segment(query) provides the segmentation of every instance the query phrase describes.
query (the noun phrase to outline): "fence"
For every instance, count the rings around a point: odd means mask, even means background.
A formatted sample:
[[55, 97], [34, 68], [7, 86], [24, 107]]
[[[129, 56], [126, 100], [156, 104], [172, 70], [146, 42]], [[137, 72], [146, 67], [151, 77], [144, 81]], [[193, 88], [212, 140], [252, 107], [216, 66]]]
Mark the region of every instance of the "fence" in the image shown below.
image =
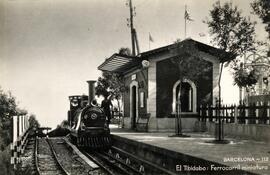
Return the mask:
[[11, 155], [12, 153], [11, 161], [11, 165], [12, 163], [14, 166], [22, 161], [20, 161], [21, 154], [23, 154], [27, 143], [27, 139], [29, 132], [29, 125], [28, 116], [22, 115], [18, 115], [20, 116], [13, 116], [13, 140], [11, 144]]
[[222, 105], [220, 109], [218, 106], [200, 106], [198, 110], [199, 110], [199, 119], [202, 121], [211, 121], [213, 122], [218, 121], [219, 117], [220, 116], [223, 122], [226, 123], [250, 124], [270, 124], [270, 102], [266, 103], [262, 103], [257, 102], [256, 104], [252, 105], [248, 105], [242, 104], [237, 106], [235, 105]]

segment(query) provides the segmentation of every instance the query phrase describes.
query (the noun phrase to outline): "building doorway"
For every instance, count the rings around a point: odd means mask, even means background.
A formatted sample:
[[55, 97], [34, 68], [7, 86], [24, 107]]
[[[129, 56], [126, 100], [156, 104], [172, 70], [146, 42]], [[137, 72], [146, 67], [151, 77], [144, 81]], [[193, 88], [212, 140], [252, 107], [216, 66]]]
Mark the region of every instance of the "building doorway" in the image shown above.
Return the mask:
[[181, 105], [181, 112], [192, 112], [192, 113], [196, 112], [196, 107], [197, 95], [196, 88], [195, 84], [191, 81], [187, 79], [182, 80], [184, 81], [180, 81], [180, 80], [176, 82], [173, 88], [173, 105], [172, 107], [173, 111], [171, 112], [176, 113], [178, 108], [178, 106], [177, 105], [180, 99]]
[[183, 82], [177, 86], [177, 87], [176, 93], [180, 95], [178, 95], [176, 100], [179, 101], [180, 99], [181, 105], [181, 112], [192, 112], [193, 106], [193, 96], [192, 98], [193, 94], [192, 89], [189, 83], [185, 82]]
[[131, 112], [132, 120], [131, 118], [132, 122], [132, 129], [135, 129], [136, 127], [137, 111], [137, 104], [136, 100], [137, 94], [137, 90], [136, 86], [132, 86], [131, 91]]

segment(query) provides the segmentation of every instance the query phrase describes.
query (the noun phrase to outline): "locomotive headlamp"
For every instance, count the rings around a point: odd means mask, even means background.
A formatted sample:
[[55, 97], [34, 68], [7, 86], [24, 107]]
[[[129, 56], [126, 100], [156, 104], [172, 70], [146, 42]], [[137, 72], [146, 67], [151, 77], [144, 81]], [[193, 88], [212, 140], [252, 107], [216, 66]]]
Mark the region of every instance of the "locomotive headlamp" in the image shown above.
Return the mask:
[[73, 99], [71, 102], [71, 105], [74, 107], [78, 106], [78, 100], [77, 99]]
[[97, 116], [98, 117], [96, 113], [92, 113], [94, 114], [91, 114], [91, 119], [95, 120], [96, 118], [97, 120]]

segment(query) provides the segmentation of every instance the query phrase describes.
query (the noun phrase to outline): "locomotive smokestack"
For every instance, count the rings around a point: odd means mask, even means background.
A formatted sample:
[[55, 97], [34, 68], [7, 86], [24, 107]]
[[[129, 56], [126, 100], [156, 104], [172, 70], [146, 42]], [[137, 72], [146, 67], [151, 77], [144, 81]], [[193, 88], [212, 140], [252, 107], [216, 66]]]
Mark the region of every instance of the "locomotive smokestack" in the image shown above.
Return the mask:
[[95, 85], [94, 85], [96, 81], [90, 80], [91, 81], [87, 81], [89, 87], [89, 91], [88, 104], [90, 105], [92, 100], [95, 98]]

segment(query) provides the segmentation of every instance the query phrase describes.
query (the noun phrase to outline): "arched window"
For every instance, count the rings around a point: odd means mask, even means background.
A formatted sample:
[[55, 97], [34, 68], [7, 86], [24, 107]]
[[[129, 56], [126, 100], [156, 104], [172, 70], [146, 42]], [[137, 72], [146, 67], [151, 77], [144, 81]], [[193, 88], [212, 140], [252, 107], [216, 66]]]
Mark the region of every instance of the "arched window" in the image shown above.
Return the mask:
[[181, 105], [181, 112], [191, 112], [195, 113], [196, 112], [197, 98], [197, 93], [195, 84], [191, 81], [187, 79], [185, 79], [182, 81], [179, 80], [174, 84], [173, 89], [173, 99], [172, 108], [172, 112], [174, 115], [177, 111], [177, 103], [180, 99]]

